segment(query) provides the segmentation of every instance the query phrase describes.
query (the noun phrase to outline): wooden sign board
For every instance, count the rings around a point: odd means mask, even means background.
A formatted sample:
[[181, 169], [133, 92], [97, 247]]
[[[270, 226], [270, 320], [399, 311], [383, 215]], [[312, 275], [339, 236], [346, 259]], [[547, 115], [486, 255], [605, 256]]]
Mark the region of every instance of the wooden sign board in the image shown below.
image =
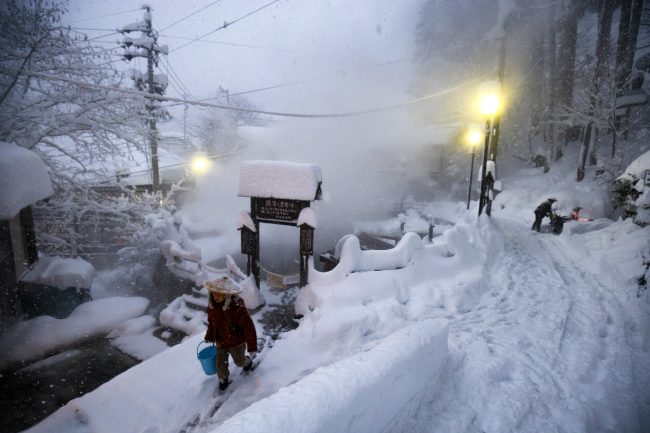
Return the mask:
[[302, 209], [310, 206], [309, 201], [269, 198], [261, 198], [257, 197], [253, 199], [253, 207], [252, 212], [259, 221], [274, 223], [295, 225]]
[[305, 225], [300, 225], [300, 255], [313, 255], [314, 228]]
[[241, 253], [247, 255], [251, 255], [255, 254], [257, 245], [255, 233], [246, 227], [242, 227], [241, 232]]

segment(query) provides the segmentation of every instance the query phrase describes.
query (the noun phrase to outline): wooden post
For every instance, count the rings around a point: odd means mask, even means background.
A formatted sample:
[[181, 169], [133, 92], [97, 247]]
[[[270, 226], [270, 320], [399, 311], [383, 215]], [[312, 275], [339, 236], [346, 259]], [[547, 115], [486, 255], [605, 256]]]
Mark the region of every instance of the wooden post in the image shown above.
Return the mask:
[[308, 282], [308, 264], [309, 256], [313, 256], [313, 250], [314, 228], [307, 224], [303, 224], [299, 226], [300, 228], [300, 280], [299, 287], [304, 287]]
[[259, 233], [260, 227], [256, 211], [256, 198], [252, 196], [251, 201], [251, 217], [255, 226], [255, 231], [253, 234], [253, 241], [254, 247], [251, 256], [251, 269], [254, 276], [257, 287], [260, 288], [260, 238]]

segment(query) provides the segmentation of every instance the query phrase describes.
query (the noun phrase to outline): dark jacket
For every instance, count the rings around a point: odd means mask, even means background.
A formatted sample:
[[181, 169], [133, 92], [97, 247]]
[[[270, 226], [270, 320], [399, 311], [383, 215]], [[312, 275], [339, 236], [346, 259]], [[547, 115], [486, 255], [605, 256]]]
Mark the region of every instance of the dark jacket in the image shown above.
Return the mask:
[[216, 342], [218, 347], [230, 348], [246, 342], [248, 352], [257, 352], [257, 339], [256, 330], [253, 322], [249, 315], [243, 300], [236, 296], [232, 296], [227, 308], [224, 309], [225, 301], [221, 303], [214, 302], [210, 302], [207, 310], [208, 316], [208, 328], [204, 339], [207, 341]]
[[552, 209], [552, 206], [554, 202], [547, 200], [543, 202], [534, 210], [535, 214], [538, 214], [543, 217], [547, 216], [551, 213]]

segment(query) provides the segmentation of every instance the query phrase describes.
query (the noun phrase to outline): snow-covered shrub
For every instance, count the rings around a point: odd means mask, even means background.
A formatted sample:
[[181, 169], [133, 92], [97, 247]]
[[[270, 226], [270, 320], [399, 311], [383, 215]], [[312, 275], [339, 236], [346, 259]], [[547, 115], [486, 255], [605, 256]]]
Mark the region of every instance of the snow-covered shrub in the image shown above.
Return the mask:
[[142, 240], [135, 234], [143, 228], [145, 215], [153, 210], [155, 205], [155, 196], [136, 194], [115, 184], [110, 190], [105, 187], [99, 192], [91, 188], [60, 188], [54, 196], [45, 202], [39, 202], [34, 208], [35, 223], [39, 250], [51, 255], [75, 257], [79, 256], [96, 263], [114, 256], [121, 250], [130, 245], [139, 249], [143, 249]]
[[634, 182], [626, 178], [614, 180], [612, 187], [612, 191], [614, 208], [620, 210], [624, 219], [636, 215], [636, 207], [634, 203], [640, 194], [634, 187], [636, 180]]
[[650, 224], [650, 186], [646, 186], [646, 179], [650, 170], [650, 151], [647, 151], [631, 163], [617, 179], [613, 182], [612, 191], [615, 209], [619, 209], [623, 218], [632, 217], [637, 224], [644, 226]]

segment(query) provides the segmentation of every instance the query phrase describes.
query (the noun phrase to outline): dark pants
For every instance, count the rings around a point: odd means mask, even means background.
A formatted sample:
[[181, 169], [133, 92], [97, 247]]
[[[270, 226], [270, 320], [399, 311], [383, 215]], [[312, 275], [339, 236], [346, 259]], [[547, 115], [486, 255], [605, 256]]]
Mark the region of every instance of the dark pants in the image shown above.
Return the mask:
[[217, 367], [217, 374], [220, 381], [224, 381], [228, 379], [229, 375], [228, 360], [229, 355], [232, 356], [233, 360], [238, 367], [244, 366], [248, 360], [248, 356], [245, 357], [246, 343], [239, 344], [241, 345], [228, 348], [219, 347], [217, 351], [216, 365]]
[[536, 211], [535, 212], [535, 220], [533, 224], [531, 229], [536, 231], [539, 232], [541, 228], [541, 224], [544, 217], [544, 214], [540, 212]]

